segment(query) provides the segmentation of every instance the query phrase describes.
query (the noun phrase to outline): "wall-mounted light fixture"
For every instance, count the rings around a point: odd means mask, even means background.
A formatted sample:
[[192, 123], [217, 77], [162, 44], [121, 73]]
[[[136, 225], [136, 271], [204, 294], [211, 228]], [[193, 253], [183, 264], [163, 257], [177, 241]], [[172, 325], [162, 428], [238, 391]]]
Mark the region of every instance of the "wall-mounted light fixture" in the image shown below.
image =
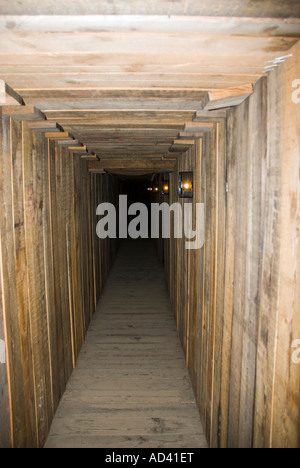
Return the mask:
[[159, 192], [159, 188], [158, 185], [155, 185], [153, 188], [153, 192]]
[[179, 197], [182, 198], [193, 198], [193, 172], [180, 172], [179, 175]]
[[150, 192], [154, 191], [153, 190], [153, 187], [149, 187], [151, 186], [147, 187], [147, 191]]
[[162, 194], [165, 195], [169, 195], [169, 181], [165, 180], [163, 181], [162, 182]]

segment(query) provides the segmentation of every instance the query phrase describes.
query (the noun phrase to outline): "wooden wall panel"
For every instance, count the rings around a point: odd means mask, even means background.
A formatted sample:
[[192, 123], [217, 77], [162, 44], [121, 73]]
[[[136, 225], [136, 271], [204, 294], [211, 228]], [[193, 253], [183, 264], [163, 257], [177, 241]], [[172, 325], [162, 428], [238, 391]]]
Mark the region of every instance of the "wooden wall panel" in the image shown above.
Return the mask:
[[[252, 447], [253, 443], [254, 406], [255, 394], [257, 339], [257, 327], [259, 315], [259, 288], [261, 273], [261, 251], [263, 239], [262, 235], [264, 182], [266, 158], [266, 81], [261, 81], [256, 87], [254, 96], [233, 112], [227, 127], [229, 134], [234, 135], [231, 139], [234, 143], [234, 148], [229, 147], [227, 162], [229, 166], [228, 177], [229, 196], [234, 203], [229, 205], [233, 213], [228, 215], [235, 218], [234, 240], [229, 232], [232, 245], [227, 244], [230, 255], [234, 255], [234, 265], [225, 272], [225, 277], [229, 274], [228, 281], [234, 280], [232, 300], [227, 291], [227, 297], [232, 305], [232, 312], [229, 316], [228, 331], [232, 327], [230, 341], [231, 347], [228, 415], [223, 414], [227, 441], [228, 446]], [[227, 354], [229, 347], [225, 344]], [[226, 428], [228, 419], [228, 433]]]
[[[197, 377], [199, 362], [199, 358], [198, 347], [201, 342], [201, 312], [202, 308], [200, 306], [202, 297], [201, 290], [198, 286], [199, 273], [201, 272], [201, 267], [203, 260], [203, 248], [196, 250], [190, 250], [190, 260], [191, 264], [190, 269], [190, 284], [189, 288], [190, 292], [190, 303], [188, 333], [187, 360], [187, 364], [189, 368], [192, 381], [195, 389], [195, 394], [197, 391]], [[198, 139], [195, 143], [194, 154], [194, 203], [199, 203], [203, 202], [202, 195], [202, 183], [201, 179], [202, 173], [202, 140]], [[193, 229], [196, 230], [196, 212], [194, 209], [193, 216]]]
[[300, 75], [299, 62], [300, 44], [291, 51], [294, 56], [269, 77], [268, 98], [268, 121], [268, 142], [265, 217], [264, 226], [265, 232], [262, 258], [261, 299], [258, 331], [257, 384], [255, 407], [255, 419], [254, 438], [256, 447], [299, 447], [299, 410], [300, 406], [299, 393], [300, 366], [292, 361], [293, 341], [299, 339], [300, 333], [299, 310], [299, 257], [299, 192], [300, 188], [299, 169], [299, 103], [293, 102], [292, 96], [294, 80]]
[[27, 269], [28, 296], [29, 316], [34, 389], [34, 398], [36, 426], [37, 446], [42, 446], [51, 420], [53, 416], [53, 410], [51, 392], [50, 358], [48, 340], [48, 323], [46, 303], [43, 228], [43, 163], [44, 155], [41, 150], [38, 140], [39, 135], [35, 135], [28, 129], [28, 125], [25, 121], [22, 125], [22, 166], [24, 207], [26, 263]]
[[[34, 400], [29, 398], [27, 406], [23, 394], [33, 397], [33, 386], [30, 373], [32, 372], [31, 353], [31, 338], [28, 325], [29, 321], [26, 311], [26, 298], [19, 308], [18, 303], [23, 296], [27, 296], [26, 280], [24, 286], [19, 283], [27, 275], [26, 265], [24, 236], [21, 242], [18, 238], [18, 223], [14, 224], [14, 208], [18, 203], [14, 203], [12, 190], [14, 174], [12, 170], [12, 152], [18, 148], [18, 156], [14, 154], [14, 161], [19, 167], [19, 173], [22, 166], [22, 153], [20, 145], [16, 144], [13, 151], [11, 145], [10, 116], [2, 117], [2, 132], [3, 136], [0, 163], [0, 174], [1, 178], [0, 193], [2, 210], [0, 222], [1, 226], [1, 262], [3, 278], [2, 289], [3, 299], [2, 303], [4, 320], [7, 355], [6, 353], [10, 410], [11, 440], [14, 447], [26, 446], [36, 443], [35, 409], [30, 402]], [[21, 254], [15, 251], [21, 243]], [[23, 367], [23, 361], [29, 356]], [[22, 183], [22, 180], [17, 183]]]
[[[18, 117], [18, 112], [14, 108], [14, 118], [6, 116], [1, 119], [0, 196], [3, 209], [0, 219], [1, 233], [1, 273], [3, 321], [4, 329], [0, 328], [0, 339], [5, 336], [7, 353], [7, 373], [1, 373], [1, 445], [17, 447], [43, 447], [54, 414], [76, 361], [87, 328], [100, 296], [101, 288], [95, 284], [104, 285], [116, 248], [107, 242], [104, 249], [99, 239], [94, 236], [92, 219], [96, 217], [96, 203], [105, 197], [114, 195], [114, 179], [100, 175], [93, 188], [98, 195], [95, 199], [91, 197], [92, 185], [86, 162], [77, 154], [70, 153], [67, 148], [56, 140], [46, 138], [43, 131], [34, 131], [27, 122]], [[106, 193], [102, 193], [104, 186], [102, 178], [106, 181]], [[96, 266], [100, 278], [95, 277]]]
[[[292, 50], [293, 56], [256, 84], [253, 95], [223, 117], [212, 119], [212, 129], [178, 158], [176, 171], [170, 175], [169, 203], [205, 203], [205, 236], [203, 248], [196, 251], [186, 249], [185, 238], [175, 240], [173, 227], [171, 239], [158, 240], [158, 253], [165, 266], [171, 301], [205, 432], [211, 447], [299, 447], [300, 395], [300, 366], [292, 360], [294, 340], [300, 340], [299, 233], [300, 227], [299, 104], [292, 99], [294, 81], [300, 77], [300, 45]], [[35, 132], [25, 120], [44, 116], [20, 105], [20, 117], [15, 106], [12, 117], [0, 114], [0, 202], [2, 209], [0, 216], [1, 243], [0, 250], [1, 300], [0, 339], [6, 342], [6, 365], [0, 362], [0, 446], [35, 447], [43, 445], [50, 423], [74, 366], [92, 315], [98, 302], [117, 248], [117, 242], [99, 241], [96, 235], [96, 206], [103, 201], [115, 202], [118, 189], [116, 178], [105, 174], [89, 174], [87, 164], [78, 154], [70, 152], [53, 137], [46, 138], [43, 131]], [[194, 200], [178, 200], [178, 175], [180, 171], [194, 171]]]
[[223, 119], [215, 124], [215, 136], [212, 132], [212, 138], [216, 139], [215, 145], [217, 145], [216, 150], [216, 204], [217, 208], [215, 213], [216, 219], [215, 250], [215, 286], [214, 309], [215, 320], [214, 331], [214, 341], [212, 355], [212, 361], [213, 367], [212, 371], [211, 396], [211, 411], [210, 415], [211, 421], [211, 427], [209, 437], [211, 447], [216, 447], [220, 446], [221, 429], [220, 428], [221, 415], [222, 367], [223, 331], [225, 320], [222, 312], [224, 309], [224, 282], [225, 242], [226, 234], [225, 230], [226, 214], [226, 129], [225, 120]]
[[[268, 76], [257, 83], [252, 96], [239, 106], [228, 111], [226, 120], [215, 121], [212, 131], [203, 137], [202, 152], [197, 150], [190, 161], [188, 153], [178, 159], [178, 170], [171, 179], [176, 186], [179, 170], [194, 170], [198, 200], [205, 200], [205, 243], [200, 252], [186, 252], [182, 240], [171, 239], [167, 267], [170, 294], [194, 389], [207, 438], [212, 447], [299, 447], [299, 394], [300, 366], [292, 361], [293, 341], [300, 339], [299, 298], [299, 192], [300, 188], [299, 169], [299, 104], [292, 101], [293, 83], [299, 74], [300, 49], [297, 45], [293, 51], [293, 57]], [[176, 191], [171, 188], [170, 202], [178, 201]], [[202, 154], [201, 174], [199, 174], [199, 154]]]
[[278, 300], [278, 321], [276, 355], [276, 362], [274, 372], [274, 402], [272, 436], [272, 447], [300, 447], [300, 364], [293, 361], [291, 355], [296, 349], [292, 347], [294, 340], [300, 340], [300, 202], [300, 134], [299, 130], [300, 118], [300, 111], [299, 92], [298, 99], [291, 99], [291, 85], [294, 93], [294, 81], [300, 79], [300, 43], [291, 50], [293, 57], [284, 65], [284, 91], [282, 156], [280, 168], [282, 176], [281, 223], [280, 236], [281, 240], [280, 257], [280, 278]]
[[[5, 288], [2, 287], [4, 278], [2, 264], [0, 261], [0, 341], [1, 350], [0, 375], [0, 422], [1, 420], [0, 429], [0, 448], [9, 448], [11, 445], [10, 422], [9, 403], [8, 382], [7, 378], [6, 357], [6, 339], [4, 317], [5, 300], [4, 291]], [[0, 106], [0, 148], [3, 148], [3, 129], [2, 110]], [[2, 179], [3, 169], [3, 163], [0, 162], [0, 176]], [[2, 258], [2, 241], [0, 244], [0, 255]], [[3, 201], [3, 194], [0, 187], [1, 201]], [[0, 227], [1, 236], [2, 238], [2, 222]]]

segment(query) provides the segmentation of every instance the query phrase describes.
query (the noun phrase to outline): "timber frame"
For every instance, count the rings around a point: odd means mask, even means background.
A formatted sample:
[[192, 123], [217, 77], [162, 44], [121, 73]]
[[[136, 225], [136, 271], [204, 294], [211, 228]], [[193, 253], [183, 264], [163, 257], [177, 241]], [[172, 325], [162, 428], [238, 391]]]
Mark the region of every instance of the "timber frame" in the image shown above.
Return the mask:
[[[95, 212], [100, 202], [116, 202], [121, 177], [143, 176], [160, 180], [168, 173], [170, 203], [178, 202], [177, 189], [179, 171], [194, 171], [194, 197], [189, 203], [205, 203], [205, 248], [189, 252], [181, 239], [158, 239], [157, 248], [166, 273], [169, 294], [208, 444], [212, 447], [300, 447], [300, 366], [292, 362], [293, 344], [300, 336], [300, 240], [300, 165], [300, 104], [292, 98], [294, 81], [300, 78], [300, 2], [274, 0], [259, 2], [253, 0], [153, 2], [111, 0], [98, 2], [13, 1], [0, 1], [0, 63], [0, 295], [0, 341], [5, 344], [5, 362], [0, 361], [0, 447], [42, 447], [99, 300], [117, 250], [117, 242], [97, 239]], [[165, 201], [159, 193], [155, 201]]]

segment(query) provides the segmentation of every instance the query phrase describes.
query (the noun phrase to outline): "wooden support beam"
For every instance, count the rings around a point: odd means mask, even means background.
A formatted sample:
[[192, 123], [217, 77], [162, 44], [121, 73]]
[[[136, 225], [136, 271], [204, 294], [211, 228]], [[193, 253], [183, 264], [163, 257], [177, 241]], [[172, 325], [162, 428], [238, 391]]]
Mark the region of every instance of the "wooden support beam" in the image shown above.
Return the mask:
[[72, 140], [69, 138], [62, 140], [58, 140], [58, 142], [57, 142], [59, 146], [67, 147], [71, 145], [69, 144], [72, 144], [72, 146], [76, 146], [80, 144], [81, 143], [77, 140]]
[[187, 122], [185, 125], [184, 132], [194, 133], [195, 132], [209, 132], [213, 129], [214, 125], [214, 123], [210, 122]]
[[214, 110], [219, 109], [226, 108], [239, 105], [247, 99], [253, 92], [253, 84], [247, 84], [236, 88], [232, 88], [216, 90], [208, 92], [203, 104], [203, 110]]
[[51, 122], [47, 121], [38, 121], [28, 122], [28, 128], [35, 131], [44, 133], [51, 132], [62, 132], [64, 131], [62, 127], [56, 122], [51, 121]]
[[46, 110], [47, 119], [58, 121], [64, 126], [72, 124], [96, 125], [102, 128], [163, 128], [173, 128], [180, 127], [185, 122], [193, 119], [197, 114], [193, 111], [181, 111], [167, 110], [163, 111], [145, 110], [124, 110], [78, 109], [72, 109], [68, 110]]
[[0, 106], [8, 106], [12, 105], [13, 106], [20, 105], [24, 105], [24, 102], [21, 96], [16, 92], [9, 86], [8, 86], [6, 82], [2, 80], [0, 80]]
[[208, 133], [206, 132], [196, 131], [192, 132], [184, 131], [179, 133], [179, 139], [185, 139], [194, 138], [196, 139], [203, 138], [205, 133]]
[[45, 132], [45, 137], [49, 139], [56, 140], [74, 140], [73, 136], [71, 135], [67, 132], [47, 132], [46, 134]]
[[181, 139], [183, 140], [176, 139], [178, 140], [174, 140], [173, 147], [174, 145], [181, 146], [193, 146], [195, 144], [195, 140], [193, 139]]
[[180, 156], [183, 152], [184, 153], [190, 149], [190, 146], [183, 146], [177, 145], [173, 145], [170, 149], [170, 153], [178, 153]]
[[210, 110], [205, 110], [197, 111], [193, 119], [193, 122], [215, 122], [220, 120], [221, 119], [225, 119], [227, 116], [227, 109], [217, 109], [219, 110], [214, 110], [208, 111]]
[[87, 151], [87, 150], [86, 146], [76, 146], [70, 145], [72, 146], [68, 146], [68, 150], [71, 152], [76, 153], [80, 153], [86, 151]]
[[137, 146], [133, 145], [127, 146], [121, 146], [116, 145], [109, 147], [102, 147], [98, 145], [90, 144], [88, 146], [89, 150], [96, 153], [100, 153], [109, 155], [114, 154], [119, 154], [119, 156], [123, 156], [125, 154], [129, 154], [146, 155], [144, 154], [153, 155], [162, 155], [168, 152], [171, 144], [162, 146]]
[[100, 169], [104, 169], [108, 170], [113, 169], [124, 169], [133, 170], [131, 169], [140, 170], [150, 170], [154, 172], [173, 171], [175, 168], [175, 162], [167, 160], [149, 160], [145, 159], [133, 160], [123, 159], [115, 160], [117, 159], [109, 160], [111, 159], [102, 160], [102, 159], [98, 162], [89, 162], [89, 172], [94, 172]]
[[99, 160], [96, 154], [91, 154], [87, 153], [85, 154], [81, 154], [80, 157], [85, 160], [88, 161], [95, 161], [95, 162]]
[[4, 116], [8, 116], [12, 117], [16, 120], [30, 121], [33, 120], [46, 120], [46, 118], [45, 114], [35, 107], [31, 106], [22, 106], [18, 105], [20, 106], [6, 106], [2, 107], [2, 115]]

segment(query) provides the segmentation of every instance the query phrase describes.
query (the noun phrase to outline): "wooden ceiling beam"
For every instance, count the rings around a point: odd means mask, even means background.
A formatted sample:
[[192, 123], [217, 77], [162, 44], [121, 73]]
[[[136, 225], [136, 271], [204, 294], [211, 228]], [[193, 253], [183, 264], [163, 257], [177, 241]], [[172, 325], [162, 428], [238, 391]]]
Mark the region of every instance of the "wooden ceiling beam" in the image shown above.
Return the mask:
[[198, 132], [186, 132], [184, 131], [179, 133], [179, 138], [177, 139], [184, 140], [190, 139], [192, 138], [196, 139], [203, 138], [205, 134], [205, 133], [209, 133], [207, 131], [205, 132], [202, 131]]
[[0, 15], [0, 28], [4, 30], [8, 19], [12, 25], [11, 29], [16, 32], [24, 32], [28, 31], [53, 33], [74, 31], [81, 32], [95, 31], [112, 32], [128, 32], [132, 31], [146, 33], [154, 32], [159, 33], [167, 32], [174, 34], [218, 34], [222, 33], [240, 35], [255, 35], [268, 36], [271, 27], [275, 36], [299, 36], [299, 18], [275, 18], [270, 16], [266, 18], [252, 17], [242, 17], [230, 15], [226, 16], [176, 16], [173, 12], [172, 16], [158, 15], [137, 15], [116, 15], [88, 15], [66, 15], [31, 16], [10, 15], [8, 18]]
[[[93, 0], [89, 0], [74, 2], [74, 0], [66, 0], [62, 3], [52, 0], [32, 0], [29, 2], [14, 0], [7, 2], [7, 0], [0, 1], [2, 15], [32, 15], [33, 11], [36, 15], [59, 15], [66, 15], [66, 12], [72, 12], [72, 14], [78, 16], [77, 23], [84, 27], [85, 22], [84, 17], [88, 12], [92, 12], [92, 16], [97, 15], [93, 24], [97, 25], [96, 18], [99, 22], [97, 16], [108, 15], [124, 15], [128, 16], [136, 15], [141, 16], [156, 15], [164, 17], [166, 21], [172, 17], [180, 17], [183, 22], [186, 17], [228, 17], [253, 18], [296, 18], [300, 16], [299, 3], [292, 0], [286, 0], [283, 2], [280, 0], [265, 0], [261, 2], [254, 0], [241, 1], [231, 0], [224, 2], [217, 0], [202, 0], [200, 3], [193, 0], [178, 0], [175, 2], [163, 2], [160, 0], [154, 0], [150, 2], [142, 2], [139, 0], [131, 0], [125, 3], [124, 0], [101, 0], [101, 2], [96, 2]], [[111, 23], [108, 22], [106, 26], [111, 27]], [[74, 26], [71, 21], [70, 28]], [[133, 24], [137, 27], [137, 22]]]
[[274, 36], [268, 35], [264, 36], [256, 35], [237, 35], [219, 30], [219, 34], [201, 33], [170, 33], [166, 30], [161, 33], [153, 32], [146, 33], [133, 31], [127, 32], [114, 32], [90, 31], [74, 34], [74, 31], [56, 32], [49, 34], [43, 34], [39, 31], [26, 31], [26, 40], [24, 40], [24, 33], [5, 28], [5, 30], [0, 30], [0, 42], [5, 45], [5, 55], [12, 55], [16, 54], [33, 55], [34, 51], [40, 54], [63, 54], [70, 55], [75, 53], [81, 55], [81, 60], [85, 62], [85, 54], [99, 54], [99, 50], [110, 59], [110, 63], [122, 63], [122, 54], [134, 54], [142, 65], [144, 55], [153, 54], [158, 58], [159, 62], [163, 63], [163, 55], [166, 61], [172, 57], [180, 57], [180, 63], [185, 55], [188, 59], [195, 56], [234, 55], [244, 55], [244, 61], [248, 54], [253, 54], [256, 50], [256, 56], [259, 61], [278, 52], [278, 56], [291, 49], [299, 39], [299, 31], [295, 32], [295, 36], [285, 35]]
[[73, 109], [51, 110], [45, 112], [48, 117], [64, 120], [74, 119], [75, 123], [83, 119], [87, 122], [96, 120], [100, 122], [107, 123], [111, 122], [116, 124], [125, 122], [130, 125], [131, 122], [137, 122], [142, 123], [144, 120], [146, 124], [149, 120], [154, 123], [171, 123], [186, 120], [192, 120], [195, 115], [196, 117], [196, 112], [192, 110], [159, 110], [129, 109], [116, 110], [112, 109], [110, 110], [96, 109]]
[[65, 130], [75, 133], [78, 131], [82, 133], [91, 129], [99, 128], [99, 132], [106, 131], [127, 131], [128, 129], [140, 131], [140, 130], [147, 129], [151, 131], [159, 131], [163, 130], [168, 131], [174, 131], [178, 132], [184, 130], [184, 123], [185, 119], [171, 123], [167, 123], [163, 122], [159, 123], [158, 121], [153, 122], [148, 120], [147, 122], [145, 121], [124, 122], [126, 121], [118, 122], [105, 122], [101, 119], [92, 119], [87, 121], [84, 119], [71, 119], [63, 118], [53, 119], [47, 115], [48, 121], [54, 121], [58, 120]]
[[35, 107], [31, 106], [23, 106], [19, 105], [15, 106], [11, 105], [12, 106], [3, 106], [2, 109], [2, 115], [4, 115], [12, 117], [17, 120], [29, 121], [36, 120], [46, 120], [46, 116], [40, 110]]
[[195, 144], [195, 140], [193, 139], [181, 139], [183, 140], [178, 139], [176, 140], [174, 140], [173, 146], [193, 146]]
[[173, 171], [175, 168], [175, 161], [170, 160], [164, 160], [152, 161], [147, 159], [133, 160], [126, 159], [112, 160], [106, 160], [102, 161], [101, 159], [97, 162], [89, 162], [88, 165], [89, 171], [92, 172], [103, 169], [109, 170], [112, 169], [123, 169], [130, 170], [128, 169], [141, 170], [150, 170], [154, 172]]
[[214, 125], [214, 123], [210, 122], [187, 122], [185, 125], [184, 132], [187, 133], [201, 132], [202, 133], [209, 132], [213, 129]]
[[98, 161], [99, 159], [97, 155], [95, 154], [89, 153], [85, 153], [87, 154], [81, 154], [80, 157], [85, 160], [88, 161]]
[[68, 132], [63, 131], [61, 132], [54, 132], [50, 131], [52, 132], [46, 132], [45, 135], [46, 138], [54, 140], [74, 140], [74, 137]]
[[248, 84], [239, 87], [221, 90], [217, 90], [210, 92], [208, 92], [203, 104], [203, 110], [212, 110], [226, 108], [239, 105], [247, 99], [253, 92], [253, 88], [252, 84]]
[[71, 143], [74, 146], [78, 145], [79, 147], [81, 144], [78, 140], [67, 138], [68, 139], [64, 139], [60, 140], [60, 139], [57, 141], [58, 145], [64, 147], [62, 146], [68, 147]]
[[38, 121], [30, 122], [28, 123], [28, 127], [32, 130], [39, 132], [45, 132], [43, 133], [54, 132], [62, 132], [63, 130], [61, 126], [56, 122], [50, 122], [46, 120], [44, 121]]
[[[79, 139], [85, 138], [86, 141], [92, 141], [97, 139], [97, 141], [118, 140], [128, 140], [149, 139], [174, 140], [179, 132], [178, 128], [172, 129], [168, 129], [138, 128], [134, 129], [128, 128], [123, 128], [104, 129], [98, 126], [93, 126], [92, 128], [88, 126], [82, 126], [78, 125], [76, 126], [72, 126], [72, 133], [76, 133]], [[183, 128], [183, 124], [181, 127]]]
[[84, 146], [79, 146], [81, 145], [75, 146], [72, 145], [72, 143], [69, 147], [68, 145], [68, 150], [73, 153], [77, 153], [79, 154], [85, 152], [83, 151], [87, 151], [87, 148]]
[[66, 88], [58, 89], [35, 89], [22, 91], [22, 96], [26, 103], [35, 104], [40, 108], [46, 110], [63, 110], [68, 108], [72, 102], [72, 108], [83, 109], [91, 108], [106, 110], [152, 110], [156, 111], [173, 110], [191, 110], [196, 111], [202, 109], [202, 102], [206, 96], [206, 92], [195, 89], [190, 90], [148, 89], [108, 89], [86, 88], [82, 87], [81, 89], [70, 89]]

